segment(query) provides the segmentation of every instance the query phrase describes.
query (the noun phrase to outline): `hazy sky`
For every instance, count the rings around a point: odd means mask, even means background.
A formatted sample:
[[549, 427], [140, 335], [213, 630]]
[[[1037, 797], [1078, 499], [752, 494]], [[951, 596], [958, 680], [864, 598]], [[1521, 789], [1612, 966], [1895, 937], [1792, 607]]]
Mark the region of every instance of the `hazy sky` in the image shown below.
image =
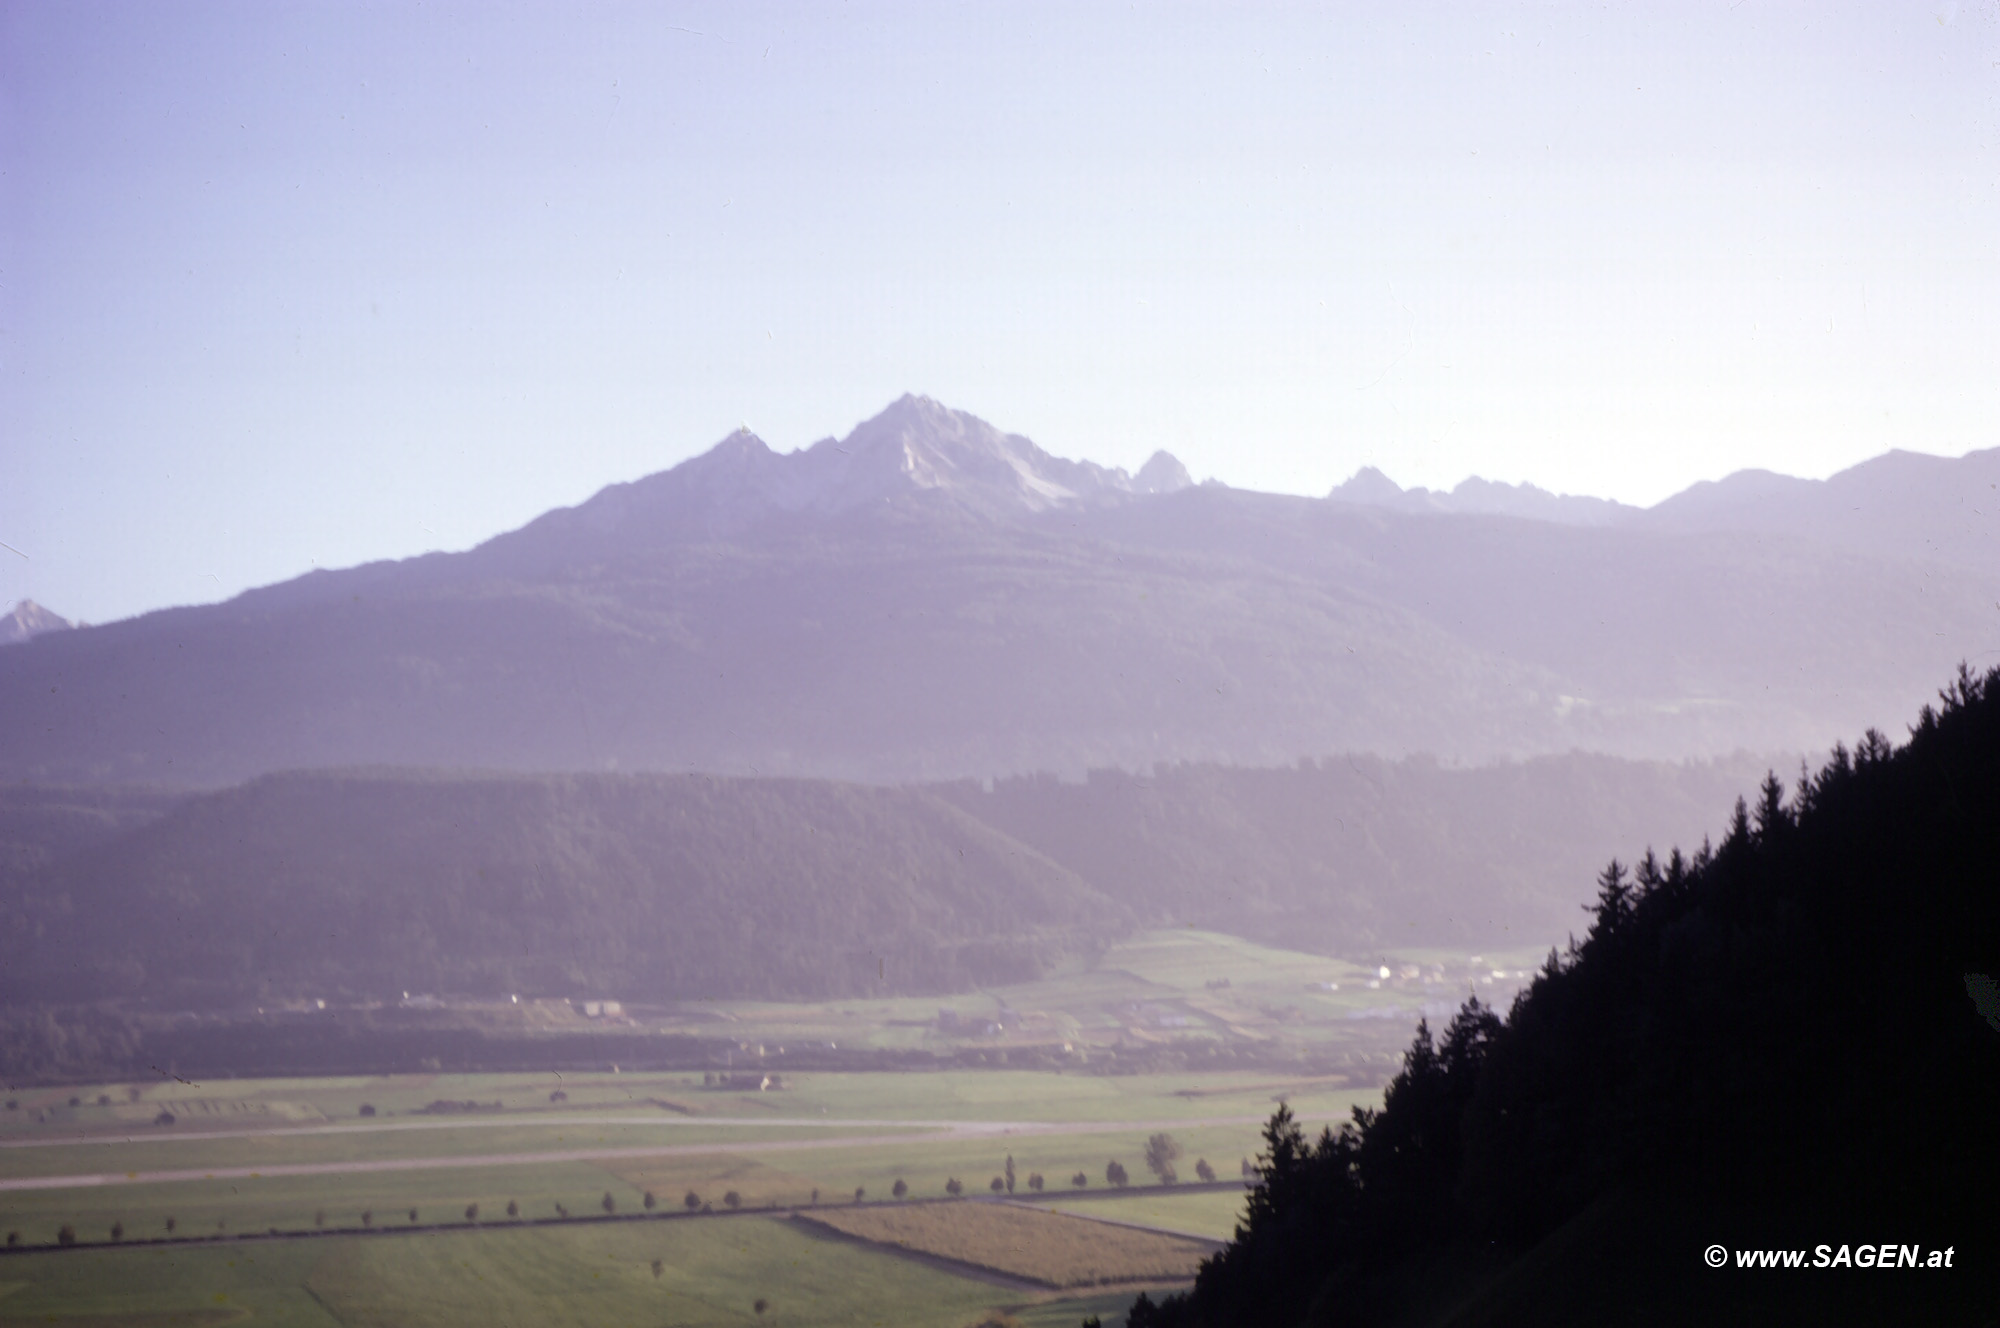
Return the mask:
[[1403, 484], [1450, 485], [1470, 473], [1641, 502], [1746, 465], [1819, 476], [1894, 446], [1948, 454], [2000, 444], [2000, 13], [1993, 4], [1545, 6], [679, 5], [0, 3], [0, 541], [0, 608], [25, 595], [91, 621], [223, 596], [311, 568], [468, 545], [597, 488], [676, 464], [745, 422], [782, 451], [849, 428], [907, 389], [927, 393], [1066, 454], [1134, 468], [1157, 446], [1233, 485], [1316, 494], [1370, 462]]

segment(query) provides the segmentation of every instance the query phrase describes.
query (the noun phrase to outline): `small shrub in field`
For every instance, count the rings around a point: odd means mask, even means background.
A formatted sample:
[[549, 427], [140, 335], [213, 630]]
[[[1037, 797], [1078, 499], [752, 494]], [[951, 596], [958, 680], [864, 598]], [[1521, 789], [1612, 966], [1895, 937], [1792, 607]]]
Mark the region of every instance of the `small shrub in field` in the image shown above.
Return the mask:
[[113, 1242], [117, 1242], [122, 1240], [124, 1232], [122, 1221], [115, 1222], [110, 1230], [110, 1237]]
[[16, 1230], [7, 1232], [6, 1241], [6, 1245], [10, 1248], [18, 1246], [20, 1241], [20, 1232]]
[[570, 1216], [569, 1210], [562, 1204], [558, 1202], [554, 1206], [557, 1214], [559, 1218], [566, 1219]]
[[1005, 1182], [1002, 1177], [996, 1176], [992, 1178], [988, 1188], [995, 1194], [1001, 1193], [1005, 1188]]
[[908, 1192], [908, 1187], [905, 1181], [899, 1177], [894, 1182], [892, 1189], [892, 1197], [899, 1200], [905, 1198]]
[[467, 1205], [464, 1211], [465, 1220], [469, 1222], [476, 1222], [478, 1218], [479, 1207], [476, 1202]]
[[519, 1217], [519, 1209], [518, 1202], [510, 1199], [507, 1205], [506, 1214], [511, 1220]]
[[68, 1106], [72, 1108], [80, 1107], [81, 1103], [81, 1099], [77, 1096], [71, 1096], [68, 1100]]
[[324, 1209], [318, 1209], [314, 1215], [314, 1223], [316, 1227], [324, 1227], [326, 1222], [326, 1214]]
[[72, 1246], [76, 1244], [76, 1234], [73, 1227], [67, 1223], [59, 1228], [57, 1235], [57, 1243], [61, 1246]]
[[1114, 1159], [1107, 1164], [1106, 1173], [1106, 1181], [1115, 1187], [1122, 1188], [1129, 1183], [1129, 1175], [1121, 1163]]
[[963, 1194], [963, 1183], [956, 1178], [948, 1178], [945, 1188], [948, 1194], [955, 1197]]
[[175, 1230], [177, 1225], [177, 1219], [172, 1216], [168, 1216], [164, 1221], [165, 1230], [171, 1235]]
[[372, 1227], [373, 1217], [372, 1210], [364, 1210], [361, 1214], [361, 1220], [364, 1227]]
[[1040, 1192], [1045, 1189], [1045, 1179], [1041, 1173], [1036, 1172], [1029, 1175], [1027, 1183], [1031, 1191]]
[[740, 1207], [741, 1197], [738, 1192], [731, 1190], [725, 1193], [723, 1200], [727, 1208], [734, 1210]]
[[689, 1190], [684, 1197], [683, 1203], [685, 1208], [691, 1212], [698, 1210], [701, 1206], [701, 1199], [695, 1191]]
[[163, 1109], [154, 1117], [154, 1124], [162, 1126], [173, 1126], [176, 1122], [176, 1116], [170, 1111]]
[[756, 1314], [761, 1316], [766, 1312], [769, 1307], [767, 1299], [759, 1298], [753, 1302], [753, 1309]]
[[648, 1190], [644, 1192], [642, 1203], [643, 1208], [648, 1211], [654, 1210], [657, 1205], [656, 1195], [652, 1191]]
[[550, 1103], [559, 1103], [568, 1101], [568, 1096], [566, 1092], [562, 1090], [554, 1090], [549, 1093], [548, 1099]]
[[1196, 1174], [1199, 1180], [1204, 1183], [1213, 1183], [1216, 1179], [1216, 1173], [1213, 1167], [1203, 1158], [1198, 1158], [1195, 1167]]
[[865, 1196], [865, 1188], [857, 1186], [852, 1200], [857, 1204], [862, 1202]]
[[97, 1099], [98, 1106], [109, 1106], [112, 1100], [109, 1094], [100, 1094]]
[[419, 1210], [414, 1207], [408, 1210], [408, 1219], [411, 1224], [416, 1224], [419, 1219]]
[[1072, 1186], [1079, 1189], [1087, 1187], [1088, 1181], [1087, 1175], [1080, 1171], [1072, 1176], [1071, 1181]]
[[604, 1212], [608, 1214], [616, 1213], [616, 1204], [613, 1196], [610, 1192], [606, 1192], [601, 1199], [601, 1206]]
[[358, 1115], [364, 1118], [372, 1118], [377, 1114], [376, 1109], [372, 1104], [363, 1103], [359, 1106]]
[[656, 1258], [651, 1261], [651, 1271], [653, 1276], [656, 1280], [662, 1276], [664, 1269], [664, 1262], [661, 1258]]

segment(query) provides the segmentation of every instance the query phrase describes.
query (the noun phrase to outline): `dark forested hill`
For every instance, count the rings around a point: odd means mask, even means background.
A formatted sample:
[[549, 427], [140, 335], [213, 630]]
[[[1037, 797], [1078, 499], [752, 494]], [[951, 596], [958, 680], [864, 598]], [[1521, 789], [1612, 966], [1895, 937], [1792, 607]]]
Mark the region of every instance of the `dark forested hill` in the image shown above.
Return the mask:
[[1936, 675], [1994, 648], [2000, 567], [1818, 540], [1816, 527], [1689, 529], [1631, 520], [1591, 527], [1476, 513], [1423, 514], [1193, 485], [1164, 453], [1136, 476], [1060, 459], [938, 403], [906, 397], [844, 439], [781, 457], [746, 433], [673, 470], [608, 490], [469, 551], [314, 574], [217, 604], [47, 635], [0, 650], [0, 778], [219, 786], [277, 770], [387, 764], [461, 768], [688, 771], [906, 781], [1196, 760], [1267, 766], [1349, 750], [1472, 761], [1583, 749], [1668, 759], [1749, 750], [1810, 750], [1913, 706]]
[[1136, 925], [1192, 922], [1282, 945], [1350, 955], [1411, 944], [1504, 947], [1564, 938], [1575, 927], [1591, 864], [1635, 836], [1696, 836], [1722, 824], [1733, 791], [1763, 767], [1747, 760], [1679, 766], [1575, 755], [1472, 771], [1366, 757], [1268, 771], [1194, 765], [1141, 776], [1099, 772], [1083, 785], [1044, 778], [892, 790], [814, 781], [668, 776], [528, 776], [366, 771], [273, 775], [220, 793], [184, 795], [0, 788], [0, 824], [13, 851], [0, 875], [0, 999], [53, 1001], [124, 1000], [209, 1007], [280, 997], [369, 997], [402, 992], [669, 997], [936, 991], [1035, 975], [1064, 955], [1082, 955]]
[[1121, 930], [1127, 914], [1065, 870], [925, 793], [795, 781], [716, 781], [700, 777], [472, 776], [356, 772], [266, 777], [238, 789], [186, 799], [153, 823], [75, 854], [16, 886], [0, 990], [10, 1000], [142, 999], [157, 1005], [215, 1005], [261, 998], [393, 996], [401, 992], [806, 996], [886, 990], [949, 990], [1034, 976], [1060, 955], [1085, 950]]
[[[1327, 1324], [1992, 1323], [2000, 1297], [2000, 1212], [1990, 1196], [2000, 1163], [2000, 747], [2000, 671], [1958, 680], [1899, 750], [1872, 733], [1790, 792], [1770, 780], [1716, 849], [1605, 869], [1586, 938], [1551, 961], [1504, 1018], [1470, 1003], [1439, 1039], [1422, 1029], [1379, 1111], [1310, 1140], [1284, 1112], [1270, 1123], [1263, 1179], [1233, 1244], [1205, 1266], [1191, 1295], [1135, 1308], [1132, 1325]], [[1801, 1269], [1738, 1267], [1740, 1254], [1798, 1252]]]

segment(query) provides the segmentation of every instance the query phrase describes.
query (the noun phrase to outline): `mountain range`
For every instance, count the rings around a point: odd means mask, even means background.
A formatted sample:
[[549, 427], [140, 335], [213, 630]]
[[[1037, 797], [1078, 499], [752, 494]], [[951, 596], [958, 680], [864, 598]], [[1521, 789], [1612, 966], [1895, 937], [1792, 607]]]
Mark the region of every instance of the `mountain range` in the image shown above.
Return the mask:
[[1329, 493], [1329, 500], [1413, 513], [1505, 515], [1578, 526], [1618, 526], [1681, 533], [1747, 533], [1789, 537], [1865, 555], [1948, 564], [1986, 571], [2000, 566], [2000, 449], [1987, 449], [1953, 459], [1895, 450], [1816, 482], [1755, 469], [1739, 471], [1719, 481], [1701, 481], [1648, 509], [1597, 498], [1554, 494], [1530, 484], [1510, 485], [1472, 477], [1450, 490], [1402, 489], [1375, 467], [1365, 467]]
[[1028, 440], [922, 397], [906, 396], [845, 436], [782, 455], [740, 430], [700, 457], [546, 515], [468, 551], [314, 573], [217, 603], [36, 637], [0, 652], [0, 778], [219, 786], [277, 770], [382, 764], [508, 770], [652, 770], [897, 782], [1206, 760], [1263, 766], [1351, 750], [1472, 762], [1582, 749], [1646, 758], [1817, 749], [1909, 713], [1956, 664], [2000, 648], [2000, 563], [1993, 510], [2000, 450], [1948, 460], [1895, 452], [1820, 483], [1745, 473], [1641, 511], [1492, 484], [1423, 497], [1363, 475], [1321, 500], [1198, 485], [1164, 452], [1136, 473], [1052, 457]]

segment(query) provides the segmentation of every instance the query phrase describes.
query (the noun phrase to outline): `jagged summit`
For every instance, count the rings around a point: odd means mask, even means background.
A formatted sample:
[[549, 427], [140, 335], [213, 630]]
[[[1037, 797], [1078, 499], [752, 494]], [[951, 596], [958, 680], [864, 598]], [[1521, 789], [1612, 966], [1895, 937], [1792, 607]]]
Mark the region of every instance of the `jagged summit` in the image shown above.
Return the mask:
[[1605, 526], [1625, 518], [1641, 510], [1607, 499], [1553, 493], [1531, 484], [1512, 485], [1471, 476], [1449, 491], [1415, 487], [1405, 490], [1374, 466], [1365, 466], [1328, 493], [1328, 500], [1391, 508], [1405, 512], [1504, 515], [1581, 526]]
[[1072, 505], [1092, 506], [1142, 495], [1167, 494], [1192, 483], [1184, 467], [1167, 452], [1156, 452], [1135, 477], [1118, 468], [1054, 457], [1023, 436], [1003, 432], [981, 419], [921, 395], [906, 394], [841, 438], [828, 437], [791, 453], [777, 453], [745, 426], [694, 459], [632, 483], [609, 486], [578, 507], [551, 512], [519, 533], [640, 534], [678, 538], [723, 535], [775, 514], [806, 511], [834, 513], [915, 495], [936, 495], [987, 517], [1004, 519]]
[[919, 490], [941, 491], [988, 516], [1042, 510], [1073, 503], [1088, 503], [1137, 492], [1165, 492], [1185, 485], [1185, 470], [1162, 452], [1150, 463], [1152, 488], [1141, 488], [1124, 470], [1054, 457], [1022, 435], [1005, 433], [972, 414], [951, 409], [928, 397], [908, 393], [839, 441], [823, 440], [800, 455], [809, 472], [817, 471], [816, 503], [835, 510]]
[[22, 599], [0, 619], [0, 646], [21, 643], [45, 633], [74, 628], [77, 624], [54, 613], [31, 599]]

